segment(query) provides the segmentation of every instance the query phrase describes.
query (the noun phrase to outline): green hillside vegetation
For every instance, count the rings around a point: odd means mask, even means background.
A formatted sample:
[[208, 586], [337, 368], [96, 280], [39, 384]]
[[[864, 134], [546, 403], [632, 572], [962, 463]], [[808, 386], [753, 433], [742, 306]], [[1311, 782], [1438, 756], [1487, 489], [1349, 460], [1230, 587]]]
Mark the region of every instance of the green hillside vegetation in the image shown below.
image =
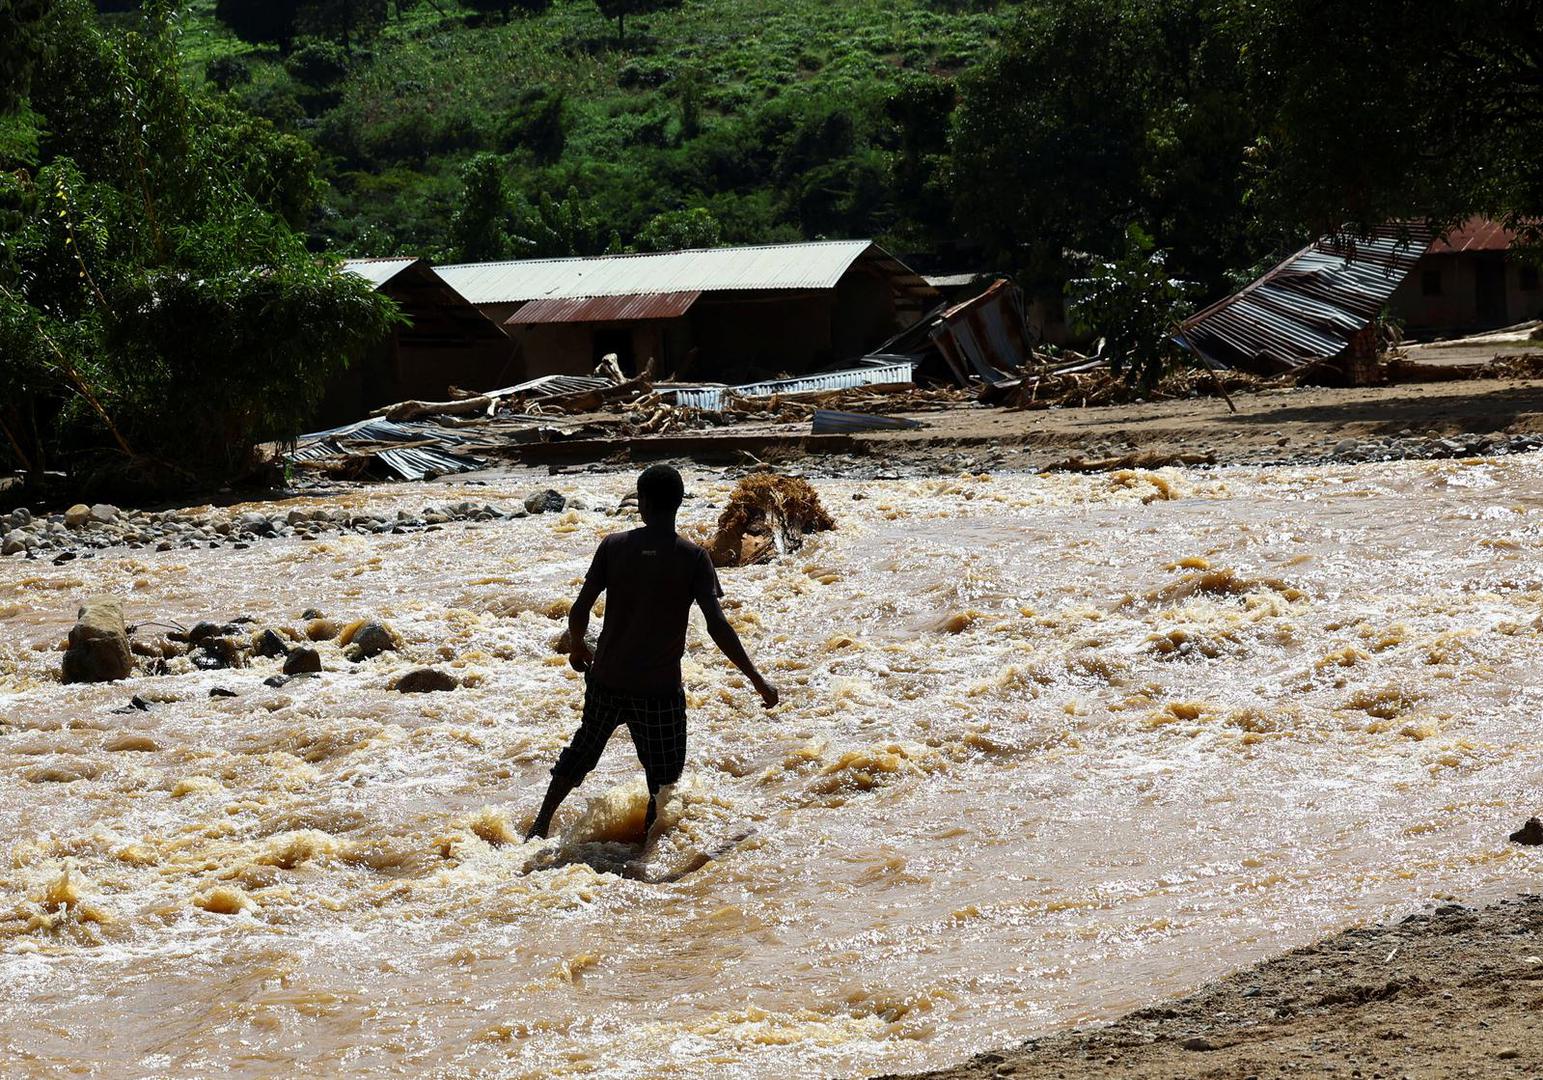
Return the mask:
[[[558, 0], [544, 13], [504, 20], [455, 7], [453, 0], [394, 7], [377, 33], [350, 53], [331, 43], [300, 39], [287, 59], [275, 47], [244, 44], [215, 19], [213, 0], [191, 4], [182, 40], [187, 63], [225, 83], [242, 106], [308, 138], [320, 151], [331, 190], [312, 231], [330, 248], [353, 254], [416, 253], [450, 258], [595, 253], [614, 245], [668, 247], [679, 241], [753, 243], [831, 236], [878, 235], [904, 248], [930, 245], [946, 222], [946, 205], [922, 183], [901, 191], [892, 165], [907, 141], [941, 150], [954, 78], [990, 49], [1002, 16], [919, 0], [697, 0], [627, 21], [625, 43], [591, 0]], [[492, 154], [512, 204], [513, 221], [503, 241], [466, 250], [449, 234], [467, 166], [477, 154]]]
[[1543, 231], [1543, 6], [1532, 0], [1020, 0], [507, 0], [0, 0], [0, 460], [36, 478], [55, 468], [142, 477], [228, 476], [245, 467], [252, 443], [292, 435], [311, 413], [329, 377], [384, 336], [396, 313], [357, 278], [339, 273], [336, 255], [416, 254], [443, 260], [565, 255], [830, 237], [876, 237], [918, 264], [1007, 271], [1040, 296], [1066, 295], [1074, 318], [1108, 338], [1111, 356], [1147, 378], [1184, 359], [1171, 344], [1176, 319], [1308, 236], [1418, 219], [1442, 229], [1474, 213], [1503, 219], [1536, 244]]

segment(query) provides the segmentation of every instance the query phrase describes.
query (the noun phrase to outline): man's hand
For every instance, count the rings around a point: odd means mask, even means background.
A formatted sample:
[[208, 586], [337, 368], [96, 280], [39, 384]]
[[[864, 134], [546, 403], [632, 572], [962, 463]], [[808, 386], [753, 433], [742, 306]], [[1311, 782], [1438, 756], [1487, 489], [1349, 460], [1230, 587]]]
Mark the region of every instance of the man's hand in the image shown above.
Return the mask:
[[763, 702], [764, 707], [769, 710], [777, 706], [780, 700], [780, 693], [776, 687], [762, 678], [756, 680], [754, 685]]
[[586, 640], [581, 637], [573, 642], [570, 649], [569, 658], [570, 666], [576, 671], [582, 673], [588, 671], [593, 661], [593, 654]]

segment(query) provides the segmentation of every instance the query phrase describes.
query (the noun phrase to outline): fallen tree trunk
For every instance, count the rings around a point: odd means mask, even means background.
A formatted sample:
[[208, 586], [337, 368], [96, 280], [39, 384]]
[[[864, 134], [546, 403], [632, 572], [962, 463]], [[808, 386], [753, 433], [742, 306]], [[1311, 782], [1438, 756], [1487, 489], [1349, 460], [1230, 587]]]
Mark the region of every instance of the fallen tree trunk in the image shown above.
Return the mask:
[[401, 402], [372, 411], [370, 415], [396, 422], [414, 420], [429, 416], [464, 416], [485, 414], [494, 400], [485, 394], [458, 400], [441, 402], [429, 402], [413, 400]]

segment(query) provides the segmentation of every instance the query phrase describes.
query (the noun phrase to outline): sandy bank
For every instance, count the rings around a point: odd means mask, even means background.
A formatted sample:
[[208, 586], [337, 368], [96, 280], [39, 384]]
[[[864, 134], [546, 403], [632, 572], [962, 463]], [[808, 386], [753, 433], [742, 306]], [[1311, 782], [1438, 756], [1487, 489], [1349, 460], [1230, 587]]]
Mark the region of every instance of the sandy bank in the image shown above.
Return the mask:
[[1348, 930], [1213, 982], [1186, 997], [1133, 1012], [1112, 1024], [1029, 1040], [1021, 1048], [982, 1054], [955, 1068], [918, 1075], [940, 1080], [975, 1080], [982, 1077], [1065, 1078], [1116, 1076], [1214, 1078], [1337, 1076], [1376, 1078], [1536, 1077], [1543, 1071], [1543, 954], [1543, 896], [1526, 895], [1476, 910], [1452, 903], [1389, 925]]

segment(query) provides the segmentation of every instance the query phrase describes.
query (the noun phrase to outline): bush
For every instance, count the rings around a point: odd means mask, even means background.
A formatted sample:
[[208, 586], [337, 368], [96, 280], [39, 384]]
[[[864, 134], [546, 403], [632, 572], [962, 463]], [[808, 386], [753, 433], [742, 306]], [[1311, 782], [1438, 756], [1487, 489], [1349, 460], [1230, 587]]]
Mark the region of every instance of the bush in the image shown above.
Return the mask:
[[255, 115], [271, 122], [282, 129], [293, 130], [306, 118], [306, 112], [290, 84], [286, 82], [254, 86], [241, 96], [241, 105]]
[[566, 97], [561, 91], [537, 85], [521, 93], [502, 126], [497, 140], [501, 148], [508, 151], [523, 149], [529, 151], [536, 163], [549, 164], [561, 158], [567, 139]]
[[341, 45], [331, 41], [309, 39], [295, 49], [285, 61], [285, 69], [296, 81], [314, 89], [326, 89], [334, 86], [347, 75], [350, 64], [349, 54]]
[[205, 78], [223, 91], [229, 92], [234, 86], [250, 83], [252, 79], [252, 73], [246, 61], [238, 57], [227, 55], [214, 58], [207, 63], [205, 69]]

